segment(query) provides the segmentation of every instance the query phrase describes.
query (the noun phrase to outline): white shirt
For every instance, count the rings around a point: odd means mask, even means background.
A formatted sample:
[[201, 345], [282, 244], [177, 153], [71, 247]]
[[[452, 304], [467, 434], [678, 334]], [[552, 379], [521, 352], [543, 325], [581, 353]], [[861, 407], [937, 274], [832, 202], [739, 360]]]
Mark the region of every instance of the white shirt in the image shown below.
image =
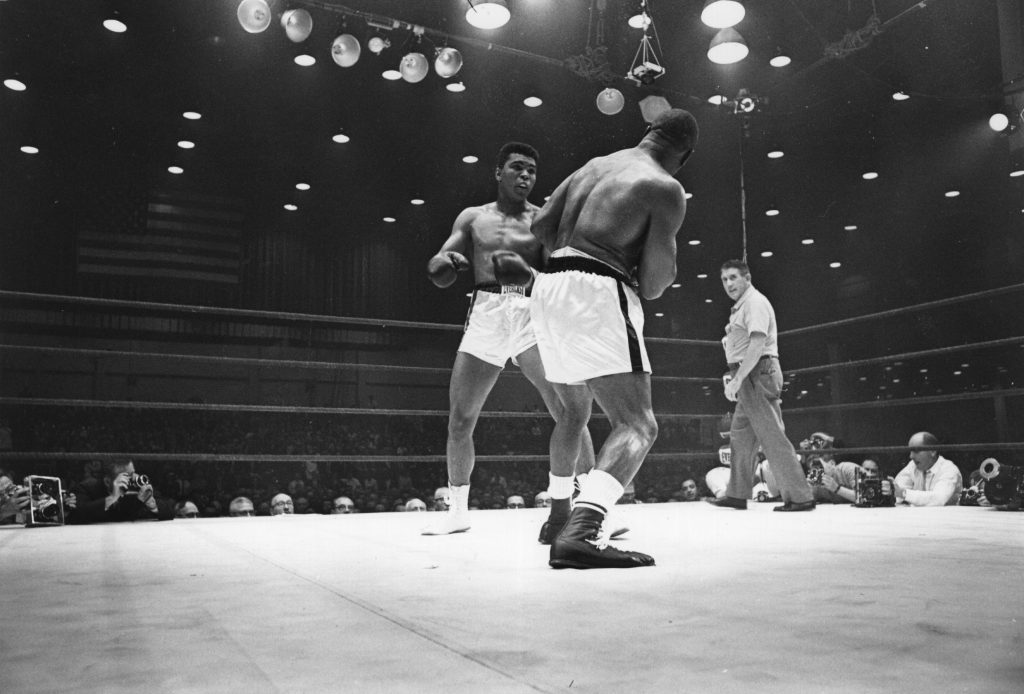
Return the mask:
[[918, 469], [912, 460], [896, 475], [895, 482], [906, 490], [904, 501], [912, 506], [933, 506], [956, 505], [959, 500], [963, 485], [961, 472], [954, 463], [940, 455], [931, 468], [923, 473]]
[[727, 363], [738, 363], [742, 362], [750, 341], [750, 334], [761, 333], [766, 336], [763, 355], [778, 356], [777, 339], [777, 328], [774, 310], [767, 298], [751, 284], [744, 293], [735, 303], [731, 310], [729, 322], [725, 329], [726, 335], [722, 342]]

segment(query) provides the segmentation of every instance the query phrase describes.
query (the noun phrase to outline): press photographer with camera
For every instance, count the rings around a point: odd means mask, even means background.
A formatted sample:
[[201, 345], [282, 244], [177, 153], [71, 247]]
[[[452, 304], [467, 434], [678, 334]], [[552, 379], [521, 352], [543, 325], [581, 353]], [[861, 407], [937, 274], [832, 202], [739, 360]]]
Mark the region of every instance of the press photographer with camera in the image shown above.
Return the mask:
[[914, 506], [938, 506], [957, 505], [961, 495], [963, 484], [961, 471], [954, 463], [938, 454], [938, 439], [931, 433], [924, 431], [913, 434], [907, 446], [911, 449], [910, 461], [897, 475], [891, 484], [893, 494], [897, 501]]
[[835, 445], [835, 437], [824, 432], [816, 432], [800, 443], [799, 450], [814, 453], [804, 456], [804, 465], [807, 472], [807, 477], [816, 501], [828, 503], [854, 503], [857, 499], [855, 491], [859, 474], [862, 474], [860, 466], [852, 462], [842, 462], [836, 463], [832, 451]]
[[0, 469], [0, 525], [6, 525], [24, 522], [23, 518], [31, 503], [29, 488], [18, 484], [13, 481], [17, 478], [14, 472], [6, 469]]
[[78, 502], [76, 511], [67, 519], [70, 524], [87, 524], [105, 522], [118, 522], [148, 519], [169, 520], [174, 518], [173, 503], [156, 500], [153, 487], [146, 476], [137, 473], [133, 461], [106, 461], [103, 466], [103, 480], [105, 491], [104, 496], [84, 497]]

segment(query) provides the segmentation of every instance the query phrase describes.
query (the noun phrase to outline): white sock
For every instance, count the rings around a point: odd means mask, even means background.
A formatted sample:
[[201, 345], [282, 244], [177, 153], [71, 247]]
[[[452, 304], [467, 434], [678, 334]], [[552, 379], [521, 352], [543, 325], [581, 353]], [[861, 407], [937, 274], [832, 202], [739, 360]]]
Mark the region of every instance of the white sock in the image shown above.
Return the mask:
[[566, 499], [570, 498], [574, 490], [573, 477], [571, 476], [566, 477], [556, 476], [549, 472], [549, 483], [548, 492], [553, 499]]
[[467, 513], [469, 509], [469, 498], [470, 484], [454, 486], [449, 483], [451, 511], [455, 513]]
[[623, 494], [625, 488], [616, 479], [606, 472], [594, 469], [590, 472], [582, 486], [580, 494], [576, 501], [575, 506], [583, 505], [606, 514], [611, 509]]

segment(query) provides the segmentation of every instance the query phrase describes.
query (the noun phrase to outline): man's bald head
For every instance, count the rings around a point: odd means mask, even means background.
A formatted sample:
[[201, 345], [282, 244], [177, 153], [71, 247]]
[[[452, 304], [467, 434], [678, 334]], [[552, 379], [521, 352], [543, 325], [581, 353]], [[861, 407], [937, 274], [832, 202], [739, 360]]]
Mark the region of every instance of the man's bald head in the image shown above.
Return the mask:
[[926, 450], [936, 450], [939, 444], [937, 437], [927, 431], [923, 431], [914, 434], [909, 441], [908, 446], [913, 449]]
[[672, 146], [682, 151], [691, 151], [695, 149], [699, 138], [699, 128], [696, 120], [691, 113], [682, 109], [673, 108], [664, 111], [654, 118], [649, 129], [651, 134], [655, 134]]

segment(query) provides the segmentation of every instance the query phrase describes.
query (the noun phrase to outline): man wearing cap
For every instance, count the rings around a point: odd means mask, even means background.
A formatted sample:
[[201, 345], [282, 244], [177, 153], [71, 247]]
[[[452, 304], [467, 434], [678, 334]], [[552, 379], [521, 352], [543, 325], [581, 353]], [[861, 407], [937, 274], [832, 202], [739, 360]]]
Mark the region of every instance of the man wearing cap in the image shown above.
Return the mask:
[[253, 517], [255, 513], [254, 505], [250, 499], [244, 496], [239, 496], [232, 500], [229, 505], [229, 513], [230, 517]]
[[801, 450], [814, 450], [822, 452], [805, 457], [808, 478], [816, 501], [830, 503], [856, 503], [856, 487], [858, 475], [862, 474], [860, 466], [852, 462], [844, 462], [836, 463], [831, 451], [834, 447], [835, 438], [826, 432], [815, 432], [808, 439], [801, 443]]
[[749, 267], [742, 260], [729, 260], [721, 266], [721, 279], [725, 292], [734, 302], [722, 342], [730, 372], [723, 379], [726, 399], [736, 403], [730, 431], [732, 472], [725, 497], [711, 501], [716, 506], [743, 509], [752, 491], [759, 443], [765, 452], [784, 504], [772, 510], [787, 512], [812, 510], [816, 503], [794, 448], [786, 436], [780, 404], [783, 378], [778, 355], [776, 317], [768, 298], [752, 285]]
[[941, 506], [956, 505], [960, 498], [963, 486], [962, 475], [958, 467], [951, 461], [938, 454], [937, 449], [939, 442], [933, 434], [924, 431], [913, 434], [908, 444], [911, 450], [910, 461], [897, 475], [892, 483], [894, 495], [897, 501], [913, 506]]

